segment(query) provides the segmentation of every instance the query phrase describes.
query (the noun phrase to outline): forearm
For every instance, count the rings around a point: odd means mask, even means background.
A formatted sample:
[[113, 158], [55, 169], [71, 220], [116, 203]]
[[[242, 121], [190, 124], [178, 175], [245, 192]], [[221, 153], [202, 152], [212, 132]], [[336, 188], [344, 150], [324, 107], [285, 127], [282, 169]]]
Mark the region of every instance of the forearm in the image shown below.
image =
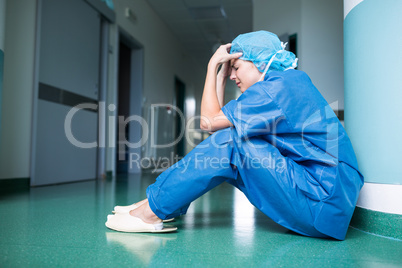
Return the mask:
[[[224, 103], [224, 93], [226, 81], [230, 68], [230, 60], [241, 57], [241, 53], [229, 54], [231, 44], [227, 44], [219, 47], [210, 60], [207, 69], [207, 73], [201, 103], [201, 120], [200, 125], [201, 129], [208, 131], [214, 131], [231, 126], [231, 123], [223, 113], [221, 109]], [[222, 64], [222, 68], [218, 75], [217, 73], [218, 67]]]
[[217, 72], [218, 66], [215, 62], [211, 61], [208, 65], [207, 73], [202, 97], [201, 106], [201, 117], [203, 122], [201, 122], [202, 125], [209, 124], [213, 121], [215, 116], [220, 112], [221, 108], [217, 93]]
[[218, 73], [217, 75], [216, 84], [216, 92], [218, 99], [220, 107], [221, 109], [224, 105], [225, 90], [227, 78], [222, 73]]

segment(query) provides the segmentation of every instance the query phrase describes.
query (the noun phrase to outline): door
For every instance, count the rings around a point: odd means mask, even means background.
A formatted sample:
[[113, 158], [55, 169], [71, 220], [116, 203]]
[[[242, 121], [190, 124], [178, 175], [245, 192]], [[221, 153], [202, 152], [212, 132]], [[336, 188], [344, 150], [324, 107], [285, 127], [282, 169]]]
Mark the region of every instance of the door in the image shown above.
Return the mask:
[[[38, 65], [38, 93], [34, 100], [34, 129], [31, 180], [32, 186], [78, 181], [96, 178], [98, 126], [98, 114], [97, 110], [100, 56], [101, 18], [98, 12], [82, 0], [42, 0], [40, 6], [39, 38]], [[86, 103], [86, 109], [71, 110], [75, 105]]]

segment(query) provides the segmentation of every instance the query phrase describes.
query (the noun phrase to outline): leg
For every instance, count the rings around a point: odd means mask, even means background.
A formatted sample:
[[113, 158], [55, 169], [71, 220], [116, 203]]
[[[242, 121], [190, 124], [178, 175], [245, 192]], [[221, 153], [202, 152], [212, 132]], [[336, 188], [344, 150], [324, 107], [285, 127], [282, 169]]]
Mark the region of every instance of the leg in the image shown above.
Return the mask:
[[[259, 138], [255, 138], [248, 141], [241, 141], [237, 143], [235, 148], [238, 158], [236, 161], [239, 171], [239, 175], [236, 181], [231, 182], [236, 186], [246, 195], [250, 202], [265, 214], [276, 222], [289, 229], [304, 235], [318, 237], [327, 237], [315, 229], [314, 224], [314, 208], [313, 201], [309, 198], [300, 190], [295, 181], [296, 177], [303, 179], [306, 172], [303, 167], [294, 162], [290, 158], [284, 157], [276, 147]], [[257, 153], [255, 148], [261, 146]]]
[[149, 204], [147, 199], [145, 199], [138, 208], [135, 209], [130, 211], [129, 214], [132, 216], [137, 217], [141, 219], [145, 222], [147, 223], [154, 224], [162, 222], [162, 220], [155, 215], [151, 209], [150, 210]]
[[216, 186], [227, 180], [232, 180], [236, 178], [237, 174], [237, 170], [233, 169], [231, 163], [233, 148], [230, 129], [226, 129], [217, 132], [198, 146], [183, 159], [172, 166], [158, 177], [156, 182], [147, 188], [147, 200], [139, 201], [140, 206], [128, 213], [118, 213], [114, 215], [109, 215], [105, 224], [108, 228], [119, 231], [128, 232], [169, 232], [174, 231], [178, 228], [163, 228], [161, 221], [165, 219], [174, 217], [186, 213], [188, 207], [192, 201]]
[[228, 179], [235, 179], [237, 174], [231, 163], [233, 148], [230, 129], [225, 129], [217, 132], [199, 145], [184, 158], [160, 175], [154, 184], [150, 185], [147, 190], [147, 195], [150, 208], [158, 218], [165, 219], [179, 216], [185, 214], [190, 203], [205, 193]]

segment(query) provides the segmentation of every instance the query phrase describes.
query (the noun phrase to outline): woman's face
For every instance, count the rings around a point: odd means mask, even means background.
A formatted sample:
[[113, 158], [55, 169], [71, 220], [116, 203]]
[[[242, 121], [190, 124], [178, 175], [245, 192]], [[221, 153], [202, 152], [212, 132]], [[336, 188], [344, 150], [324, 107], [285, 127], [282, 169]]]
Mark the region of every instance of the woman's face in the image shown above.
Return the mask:
[[240, 89], [242, 93], [251, 86], [257, 82], [258, 82], [262, 74], [252, 62], [239, 59], [235, 59], [231, 61], [231, 68], [232, 66], [231, 72], [230, 79], [236, 82], [237, 85]]

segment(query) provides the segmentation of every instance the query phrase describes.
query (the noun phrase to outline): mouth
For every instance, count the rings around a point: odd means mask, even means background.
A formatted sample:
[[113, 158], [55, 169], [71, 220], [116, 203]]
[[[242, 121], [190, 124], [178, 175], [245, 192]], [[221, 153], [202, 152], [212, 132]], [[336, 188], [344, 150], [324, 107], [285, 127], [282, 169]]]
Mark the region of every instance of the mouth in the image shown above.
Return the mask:
[[236, 82], [236, 84], [240, 89], [240, 82]]

